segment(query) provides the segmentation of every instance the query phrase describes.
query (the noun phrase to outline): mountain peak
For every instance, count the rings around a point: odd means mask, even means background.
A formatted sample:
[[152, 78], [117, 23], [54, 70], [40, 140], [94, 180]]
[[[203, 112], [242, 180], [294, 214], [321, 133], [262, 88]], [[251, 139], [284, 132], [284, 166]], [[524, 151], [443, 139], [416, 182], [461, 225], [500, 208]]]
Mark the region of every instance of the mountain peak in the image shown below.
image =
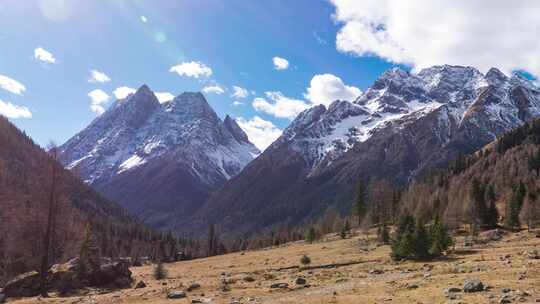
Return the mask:
[[247, 135], [240, 127], [237, 123], [235, 119], [232, 118], [228, 115], [227, 114], [224, 120], [224, 125], [225, 127], [232, 135], [237, 141], [246, 143], [249, 142]]
[[487, 72], [485, 77], [489, 84], [496, 85], [497, 85], [508, 80], [508, 77], [498, 69], [493, 67]]

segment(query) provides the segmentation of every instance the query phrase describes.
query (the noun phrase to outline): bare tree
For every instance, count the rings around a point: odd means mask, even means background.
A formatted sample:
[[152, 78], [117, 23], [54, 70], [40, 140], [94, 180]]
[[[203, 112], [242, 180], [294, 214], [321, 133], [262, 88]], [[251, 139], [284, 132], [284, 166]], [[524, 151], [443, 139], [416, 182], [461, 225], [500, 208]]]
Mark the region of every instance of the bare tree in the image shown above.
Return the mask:
[[50, 187], [48, 195], [47, 208], [47, 216], [45, 232], [42, 242], [43, 244], [40, 268], [40, 292], [43, 297], [48, 297], [46, 282], [51, 259], [50, 256], [51, 249], [54, 245], [52, 241], [53, 240], [55, 219], [57, 200], [57, 190], [59, 175], [59, 153], [58, 148], [54, 143], [50, 143], [48, 147], [49, 154], [52, 161], [50, 163], [51, 167], [50, 180]]

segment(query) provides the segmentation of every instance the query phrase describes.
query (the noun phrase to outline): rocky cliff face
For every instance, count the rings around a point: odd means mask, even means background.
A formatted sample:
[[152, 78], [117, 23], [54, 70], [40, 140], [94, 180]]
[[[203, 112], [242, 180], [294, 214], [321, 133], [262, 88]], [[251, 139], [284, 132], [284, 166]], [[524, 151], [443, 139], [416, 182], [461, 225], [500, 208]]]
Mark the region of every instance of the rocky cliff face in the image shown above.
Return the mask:
[[118, 202], [153, 225], [162, 228], [173, 228], [178, 219], [191, 214], [200, 207], [210, 193], [242, 170], [244, 166], [261, 152], [248, 140], [246, 135], [229, 116], [223, 122], [209, 105], [201, 93], [183, 93], [171, 101], [160, 104], [152, 91], [145, 84], [133, 94], [124, 99], [116, 101], [109, 110], [95, 120], [85, 129], [61, 146], [61, 150], [67, 167], [77, 172], [85, 182], [89, 184], [109, 198]]
[[319, 213], [331, 205], [343, 210], [350, 208], [353, 187], [359, 179], [368, 180], [384, 178], [403, 185], [429, 169], [446, 163], [460, 153], [469, 153], [495, 139], [497, 135], [517, 127], [531, 119], [540, 116], [540, 91], [533, 83], [517, 75], [509, 77], [494, 68], [484, 75], [474, 68], [444, 65], [431, 67], [414, 74], [398, 69], [387, 70], [357, 101], [336, 101], [328, 107], [316, 106], [300, 114], [277, 141], [211, 198], [190, 223], [201, 224], [209, 222], [222, 223], [224, 230], [240, 233], [249, 233], [281, 223], [296, 223]]

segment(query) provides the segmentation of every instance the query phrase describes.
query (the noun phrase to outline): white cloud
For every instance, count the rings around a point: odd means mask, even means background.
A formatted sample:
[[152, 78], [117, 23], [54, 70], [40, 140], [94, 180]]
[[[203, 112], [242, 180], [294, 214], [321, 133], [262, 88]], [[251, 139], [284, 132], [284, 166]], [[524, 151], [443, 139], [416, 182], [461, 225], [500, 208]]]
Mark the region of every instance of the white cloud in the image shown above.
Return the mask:
[[178, 65], [171, 67], [169, 71], [171, 72], [175, 72], [181, 76], [193, 77], [195, 78], [204, 77], [208, 77], [212, 75], [212, 69], [204, 64], [205, 63], [192, 61], [190, 62], [184, 62]]
[[23, 118], [32, 118], [32, 114], [28, 108], [26, 107], [13, 105], [12, 103], [6, 102], [0, 100], [0, 115], [2, 115], [8, 118], [14, 119]]
[[111, 79], [104, 73], [97, 70], [92, 70], [91, 72], [91, 76], [88, 81], [92, 83], [102, 83], [109, 82]]
[[288, 68], [289, 66], [289, 61], [284, 58], [279, 57], [275, 56], [277, 57], [273, 57], [273, 61], [274, 67], [276, 70], [284, 70]]
[[122, 99], [126, 98], [129, 94], [132, 94], [136, 92], [136, 89], [124, 86], [116, 88], [113, 92], [113, 96], [114, 95], [116, 99]]
[[263, 151], [282, 134], [282, 130], [276, 127], [272, 122], [264, 120], [258, 116], [254, 116], [253, 118], [249, 120], [239, 117], [236, 120], [238, 124], [244, 131], [247, 135], [249, 139], [259, 150]]
[[233, 86], [233, 91], [234, 91], [231, 97], [236, 98], [245, 98], [249, 96], [249, 92], [247, 89], [237, 86]]
[[24, 85], [17, 81], [7, 76], [3, 75], [0, 74], [0, 88], [1, 88], [10, 92], [14, 94], [21, 95], [26, 89]]
[[156, 92], [154, 93], [156, 97], [160, 103], [164, 103], [173, 100], [175, 96], [169, 92]]
[[223, 88], [220, 86], [216, 84], [217, 85], [210, 85], [206, 86], [201, 90], [205, 93], [222, 94], [225, 92]]
[[334, 100], [342, 100], [353, 101], [361, 94], [361, 90], [353, 86], [346, 86], [339, 77], [331, 74], [320, 74], [313, 77], [310, 83], [310, 87], [307, 88], [307, 93], [303, 96], [315, 104], [322, 104], [326, 106], [330, 105]]
[[34, 50], [34, 58], [43, 62], [52, 64], [56, 63], [56, 59], [53, 55], [53, 54], [46, 50], [41, 47], [39, 47]]
[[233, 106], [240, 106], [244, 105], [244, 103], [239, 101], [233, 101]]
[[104, 104], [109, 100], [109, 96], [107, 93], [100, 89], [96, 89], [88, 93], [88, 95], [91, 99], [91, 103], [90, 107], [92, 111], [100, 115], [105, 112]]
[[148, 22], [146, 21], [148, 21], [146, 16], [140, 16], [140, 18], [141, 22], [146, 23]]
[[474, 66], [485, 72], [491, 67], [495, 66], [507, 73], [513, 70], [523, 69], [535, 75], [540, 75], [540, 44], [536, 38], [540, 27], [540, 2], [533, 0], [514, 1], [460, 0], [433, 1], [429, 0], [398, 1], [386, 0], [331, 0], [336, 8], [334, 19], [343, 25], [336, 36], [336, 44], [339, 51], [350, 53], [360, 56], [378, 56], [390, 62], [411, 65], [416, 70], [438, 64], [449, 64]]
[[296, 117], [299, 113], [311, 106], [304, 101], [295, 99], [289, 98], [285, 96], [280, 92], [265, 92], [266, 97], [267, 99], [258, 97], [253, 100], [252, 105], [255, 110], [263, 112], [277, 117], [284, 118], [292, 119]]

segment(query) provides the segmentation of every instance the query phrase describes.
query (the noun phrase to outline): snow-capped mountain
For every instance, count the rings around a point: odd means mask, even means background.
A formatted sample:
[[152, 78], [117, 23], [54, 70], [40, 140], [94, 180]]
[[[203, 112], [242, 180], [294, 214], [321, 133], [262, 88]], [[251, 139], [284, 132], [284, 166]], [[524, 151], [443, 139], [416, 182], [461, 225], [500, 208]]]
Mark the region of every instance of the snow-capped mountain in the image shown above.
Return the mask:
[[103, 114], [97, 118], [85, 129], [62, 145], [61, 149], [66, 167], [78, 173], [86, 183], [91, 185], [109, 198], [117, 201], [155, 225], [170, 228], [174, 223], [174, 218], [188, 215], [199, 207], [211, 191], [222, 185], [226, 181], [240, 172], [244, 166], [260, 153], [233, 119], [227, 116], [223, 122], [209, 105], [201, 93], [183, 93], [172, 100], [162, 104], [145, 84], [134, 93], [123, 99], [118, 100]]
[[321, 105], [309, 109], [300, 114], [274, 143], [267, 150], [213, 196], [198, 213], [195, 221], [225, 219], [224, 227], [237, 232], [244, 232], [268, 227], [283, 222], [295, 223], [323, 211], [329, 206], [349, 209], [354, 186], [359, 179], [372, 181], [383, 178], [402, 185], [429, 169], [446, 163], [461, 153], [470, 153], [495, 139], [497, 135], [517, 127], [529, 120], [540, 116], [540, 91], [534, 83], [516, 74], [509, 77], [494, 68], [484, 75], [475, 68], [445, 65], [431, 67], [414, 74], [396, 68], [386, 71], [356, 101], [336, 101], [327, 108]]
[[[359, 143], [364, 142], [380, 130], [392, 124], [397, 130], [412, 120], [419, 119], [433, 112], [441, 113], [440, 119], [448, 124], [453, 123], [458, 128], [462, 123], [487, 124], [483, 128], [490, 140], [495, 139], [496, 135], [519, 126], [525, 121], [540, 114], [540, 98], [537, 86], [516, 74], [509, 78], [496, 69], [491, 69], [485, 76], [472, 67], [446, 66], [427, 68], [415, 75], [396, 68], [387, 71], [361, 96], [355, 102], [335, 101], [327, 109], [321, 105], [305, 111], [285, 130], [283, 135], [274, 145], [289, 143], [294, 150], [300, 153], [313, 168], [328, 164]], [[517, 95], [521, 95], [528, 101], [520, 105]], [[444, 142], [450, 140], [452, 134], [442, 134]], [[466, 120], [466, 117], [474, 115], [478, 118]]]

